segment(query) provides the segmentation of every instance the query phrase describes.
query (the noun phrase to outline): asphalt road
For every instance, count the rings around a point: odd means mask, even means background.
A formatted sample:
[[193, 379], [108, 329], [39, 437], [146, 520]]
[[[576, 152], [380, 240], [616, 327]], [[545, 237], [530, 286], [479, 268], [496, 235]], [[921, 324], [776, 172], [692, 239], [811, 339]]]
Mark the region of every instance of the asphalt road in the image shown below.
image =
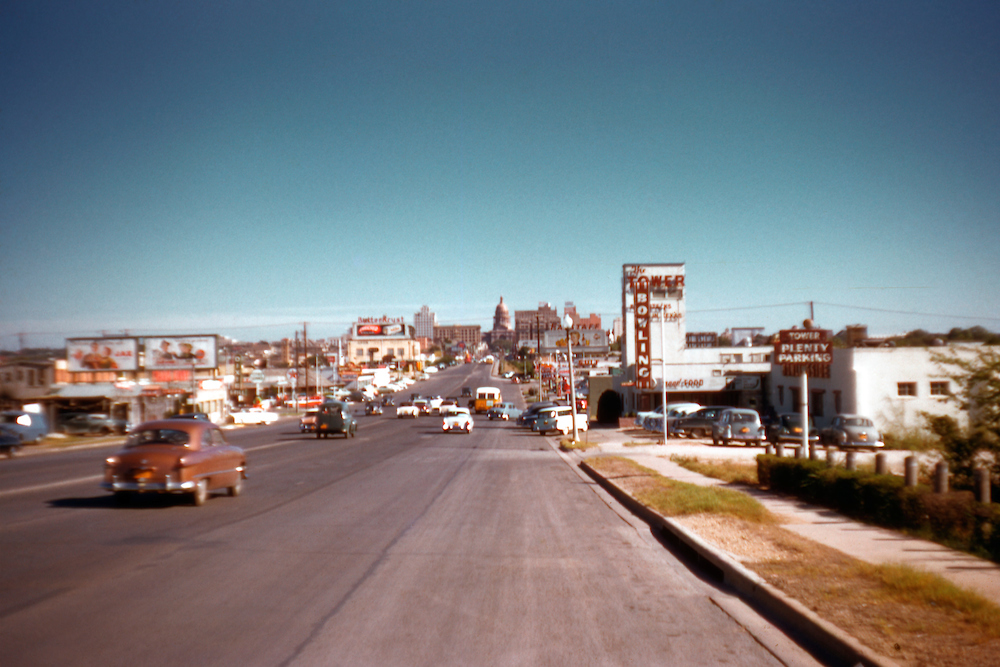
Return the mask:
[[[250, 478], [241, 497], [214, 496], [200, 509], [180, 497], [150, 497], [120, 508], [98, 486], [102, 460], [116, 448], [101, 447], [0, 461], [0, 657], [3, 665], [738, 665], [811, 664], [808, 656], [736, 600], [694, 576], [654, 539], [645, 525], [630, 518], [562, 459], [545, 438], [478, 416], [473, 434], [441, 434], [437, 418], [395, 419], [390, 408], [383, 416], [361, 417], [357, 438], [320, 440], [298, 433], [296, 420], [227, 431], [230, 440], [248, 450]], [[489, 384], [486, 366], [463, 366], [443, 372], [412, 390], [457, 396], [462, 386]], [[507, 400], [516, 400], [515, 386], [500, 382]]]

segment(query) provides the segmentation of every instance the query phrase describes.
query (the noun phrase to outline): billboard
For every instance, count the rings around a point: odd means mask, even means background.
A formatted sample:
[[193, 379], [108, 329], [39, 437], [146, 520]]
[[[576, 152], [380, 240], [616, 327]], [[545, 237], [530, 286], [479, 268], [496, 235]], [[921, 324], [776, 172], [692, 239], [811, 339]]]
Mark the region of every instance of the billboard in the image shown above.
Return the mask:
[[381, 337], [404, 338], [408, 337], [408, 333], [406, 325], [402, 322], [383, 322], [359, 321], [355, 326], [355, 337]]
[[67, 368], [69, 372], [85, 372], [117, 370], [122, 371], [136, 371], [138, 367], [138, 340], [134, 338], [79, 338], [67, 340]]
[[[573, 351], [581, 353], [586, 352], [607, 352], [609, 348], [609, 341], [606, 331], [599, 329], [573, 329], [569, 332], [572, 339]], [[542, 352], [547, 353], [563, 351], [567, 348], [566, 334], [565, 330], [560, 329], [544, 330], [542, 340]]]
[[215, 335], [194, 335], [190, 336], [158, 337], [145, 337], [145, 368], [150, 369], [212, 369], [217, 368], [217, 339]]

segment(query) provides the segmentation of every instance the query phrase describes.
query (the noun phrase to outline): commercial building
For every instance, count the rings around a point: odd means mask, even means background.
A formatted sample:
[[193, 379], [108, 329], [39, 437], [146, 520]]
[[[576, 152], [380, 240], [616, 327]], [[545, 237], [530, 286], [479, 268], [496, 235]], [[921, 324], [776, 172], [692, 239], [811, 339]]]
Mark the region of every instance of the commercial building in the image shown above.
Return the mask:
[[451, 345], [457, 345], [469, 351], [475, 351], [478, 347], [482, 339], [481, 325], [446, 325], [434, 327], [433, 339], [436, 344], [444, 346]]
[[376, 318], [360, 318], [352, 327], [350, 336], [347, 342], [347, 361], [352, 364], [365, 365], [379, 364], [390, 360], [399, 363], [410, 364], [418, 360], [420, 353], [420, 346], [413, 336], [413, 327], [408, 326], [402, 318], [391, 318], [385, 316]]
[[[957, 369], [945, 367], [939, 360], [944, 353], [968, 360], [974, 358], [978, 345], [953, 345], [946, 347], [863, 347], [834, 349], [828, 378], [807, 378], [809, 412], [818, 427], [824, 427], [836, 414], [859, 414], [872, 418], [881, 429], [901, 433], [925, 428], [924, 413], [951, 415], [961, 422], [965, 419], [956, 402], [950, 399], [955, 390], [954, 381], [948, 376]], [[802, 385], [800, 376], [785, 376], [780, 365], [774, 364], [770, 374], [770, 402], [777, 412], [798, 412]]]
[[684, 263], [667, 264], [628, 264], [623, 266], [622, 287], [622, 377], [618, 384], [625, 413], [651, 409], [662, 403], [665, 388], [668, 402], [691, 401], [707, 405], [728, 405], [761, 409], [765, 401], [765, 380], [771, 372], [772, 346], [689, 347], [686, 329], [686, 272]]

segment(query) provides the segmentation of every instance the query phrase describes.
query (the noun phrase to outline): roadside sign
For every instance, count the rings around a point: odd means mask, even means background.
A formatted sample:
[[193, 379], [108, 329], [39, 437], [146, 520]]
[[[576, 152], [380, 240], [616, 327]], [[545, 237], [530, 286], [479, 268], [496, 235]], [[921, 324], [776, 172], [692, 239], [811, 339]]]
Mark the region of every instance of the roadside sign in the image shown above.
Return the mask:
[[815, 378], [829, 378], [832, 359], [831, 331], [818, 329], [792, 329], [779, 331], [779, 341], [775, 348], [774, 363], [780, 365], [784, 376], [799, 376], [803, 374]]
[[257, 369], [257, 370], [252, 371], [249, 377], [249, 381], [255, 384], [260, 384], [264, 382], [266, 378], [262, 370]]

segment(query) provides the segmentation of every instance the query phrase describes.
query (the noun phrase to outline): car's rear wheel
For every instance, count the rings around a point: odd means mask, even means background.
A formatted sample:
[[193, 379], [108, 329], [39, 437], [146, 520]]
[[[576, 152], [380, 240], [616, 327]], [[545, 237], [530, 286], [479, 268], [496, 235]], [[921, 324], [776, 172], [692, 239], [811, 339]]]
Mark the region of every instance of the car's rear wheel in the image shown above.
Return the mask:
[[703, 438], [705, 434], [703, 430], [699, 429], [693, 429], [691, 432], [690, 437], [694, 439], [698, 439]]
[[202, 506], [207, 501], [208, 495], [208, 484], [207, 479], [203, 479], [199, 479], [192, 494], [192, 500], [194, 505], [198, 507]]

